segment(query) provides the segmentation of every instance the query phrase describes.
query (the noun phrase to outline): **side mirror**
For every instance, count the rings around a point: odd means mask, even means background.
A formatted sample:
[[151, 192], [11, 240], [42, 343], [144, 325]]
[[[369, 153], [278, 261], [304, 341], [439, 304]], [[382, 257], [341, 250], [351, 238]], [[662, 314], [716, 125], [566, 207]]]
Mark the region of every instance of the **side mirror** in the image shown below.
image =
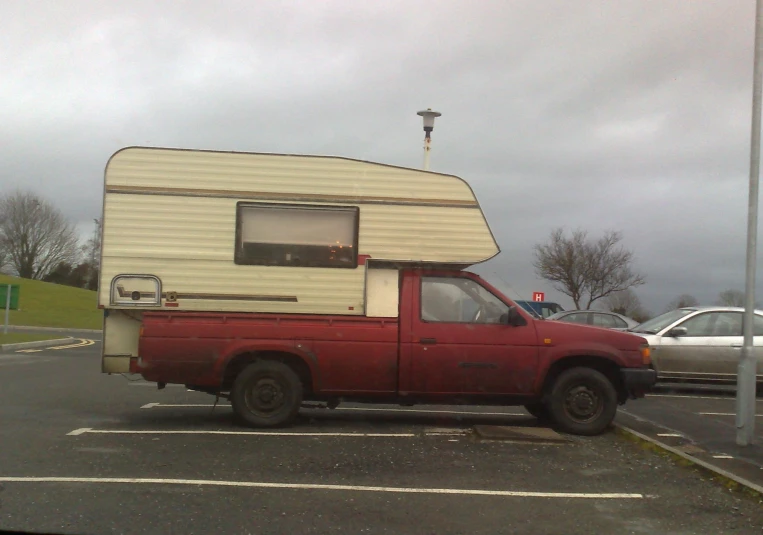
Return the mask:
[[672, 329], [667, 333], [667, 334], [672, 337], [678, 337], [685, 336], [689, 333], [688, 332], [686, 327], [676, 327]]
[[511, 326], [521, 326], [526, 325], [526, 321], [523, 316], [519, 312], [516, 306], [511, 306], [508, 311], [509, 312], [500, 319], [505, 320], [504, 323]]

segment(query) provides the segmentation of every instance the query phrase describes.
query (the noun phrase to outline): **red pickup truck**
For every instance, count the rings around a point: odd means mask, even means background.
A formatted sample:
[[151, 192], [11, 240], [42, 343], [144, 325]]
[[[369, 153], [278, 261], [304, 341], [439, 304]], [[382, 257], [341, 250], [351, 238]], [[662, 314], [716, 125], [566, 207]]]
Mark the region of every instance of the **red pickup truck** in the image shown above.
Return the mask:
[[229, 398], [237, 417], [248, 425], [262, 427], [284, 426], [293, 421], [304, 401], [321, 401], [333, 408], [343, 401], [378, 403], [432, 404], [524, 405], [532, 415], [546, 419], [562, 431], [584, 435], [600, 434], [612, 421], [618, 405], [642, 396], [655, 384], [656, 374], [650, 367], [650, 351], [644, 339], [632, 334], [572, 324], [535, 319], [475, 274], [458, 270], [401, 269], [400, 276], [399, 311], [398, 318], [248, 313], [161, 311], [143, 312], [138, 357], [130, 358], [130, 370], [163, 387], [166, 383], [186, 384], [191, 389]]

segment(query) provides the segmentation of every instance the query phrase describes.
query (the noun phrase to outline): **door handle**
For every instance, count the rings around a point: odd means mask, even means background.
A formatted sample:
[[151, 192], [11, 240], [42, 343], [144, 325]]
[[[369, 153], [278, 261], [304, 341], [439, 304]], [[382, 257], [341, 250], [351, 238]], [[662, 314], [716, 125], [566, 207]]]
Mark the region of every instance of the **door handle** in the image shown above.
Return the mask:
[[743, 344], [731, 344], [731, 347], [737, 349], [741, 349], [743, 346]]
[[421, 338], [420, 341], [421, 344], [436, 344], [437, 342], [438, 341], [434, 338]]

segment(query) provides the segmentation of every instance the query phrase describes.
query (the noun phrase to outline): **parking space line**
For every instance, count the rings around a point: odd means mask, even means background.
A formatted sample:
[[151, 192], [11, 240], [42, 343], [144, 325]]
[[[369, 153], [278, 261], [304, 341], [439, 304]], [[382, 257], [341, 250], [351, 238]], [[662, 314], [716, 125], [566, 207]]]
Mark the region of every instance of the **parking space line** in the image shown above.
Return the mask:
[[[696, 399], [723, 400], [735, 401], [735, 396], [698, 396], [675, 394], [647, 394], [646, 397], [655, 398], [673, 398]], [[757, 402], [763, 402], [763, 399], [758, 399]]]
[[[181, 408], [185, 407], [198, 408], [211, 408], [216, 406], [213, 404], [171, 404], [153, 403], [149, 403], [139, 407], [142, 409], [149, 409], [157, 407], [168, 408]], [[223, 406], [230, 406], [230, 403], [217, 404], [218, 407]]]
[[0, 482], [33, 483], [89, 483], [177, 485], [217, 486], [232, 487], [316, 490], [379, 492], [413, 494], [435, 494], [515, 497], [557, 498], [568, 499], [573, 498], [584, 499], [644, 499], [645, 495], [638, 493], [596, 493], [550, 492], [495, 490], [470, 489], [395, 487], [317, 484], [284, 483], [183, 479], [133, 478], [94, 478], [72, 477], [22, 477], [0, 476]]
[[208, 430], [101, 430], [89, 428], [80, 428], [67, 433], [68, 436], [78, 436], [84, 434], [142, 434], [193, 435], [197, 434], [224, 435], [274, 436], [315, 437], [355, 437], [359, 438], [370, 437], [408, 438], [418, 436], [413, 433], [355, 433], [333, 432], [284, 432], [262, 431], [230, 431]]
[[712, 457], [716, 459], [732, 459], [733, 457], [729, 455], [725, 455], [713, 455]]
[[682, 437], [682, 435], [677, 433], [658, 433], [657, 436], [662, 437]]
[[41, 352], [44, 350], [40, 349], [28, 349], [24, 350], [19, 350], [15, 352], [17, 353], [28, 353]]
[[[336, 411], [382, 412], [424, 413], [427, 414], [448, 414], [478, 416], [480, 415], [491, 416], [528, 416], [528, 413], [512, 412], [490, 412], [468, 411], [443, 410], [423, 409], [380, 408], [363, 407], [339, 407], [329, 410]], [[211, 408], [215, 406], [214, 404], [175, 404], [149, 403], [139, 407], [143, 409], [160, 408]], [[216, 406], [229, 406], [229, 404], [219, 404]]]
[[351, 407], [338, 407], [334, 410], [350, 411], [387, 412], [421, 413], [434, 414], [451, 414], [477, 416], [481, 415], [490, 416], [526, 416], [530, 413], [506, 412], [490, 412], [468, 411], [444, 410], [422, 409], [381, 408]]
[[[132, 380], [134, 381], [127, 383], [131, 386], [137, 386], [150, 387], [157, 388], [157, 383], [153, 382], [145, 382], [137, 380]], [[166, 388], [173, 387], [180, 387], [185, 388], [185, 385], [177, 384], [166, 384], [165, 386]], [[187, 390], [190, 392], [191, 390]]]
[[[736, 414], [734, 413], [730, 413], [710, 412], [700, 412], [696, 414], [702, 415], [715, 416], [736, 416]], [[759, 418], [763, 416], [763, 414], [759, 414], [755, 416]]]

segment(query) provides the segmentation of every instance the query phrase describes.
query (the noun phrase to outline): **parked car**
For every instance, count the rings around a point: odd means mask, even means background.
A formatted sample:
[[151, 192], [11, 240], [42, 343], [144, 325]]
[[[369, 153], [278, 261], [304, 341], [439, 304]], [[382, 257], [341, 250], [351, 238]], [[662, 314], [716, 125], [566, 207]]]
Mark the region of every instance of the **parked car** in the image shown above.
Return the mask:
[[[743, 308], [714, 306], [716, 307], [685, 307], [668, 312], [641, 324], [630, 331], [646, 338], [651, 348], [653, 366], [657, 371], [659, 380], [678, 380], [694, 382], [732, 382], [736, 380], [737, 368], [743, 343]], [[758, 383], [763, 382], [763, 315], [763, 311], [755, 310], [753, 331], [755, 351], [758, 362]]]
[[559, 312], [548, 317], [548, 320], [560, 321], [594, 326], [607, 328], [624, 331], [634, 328], [640, 324], [638, 322], [626, 316], [611, 312], [590, 310], [573, 310], [567, 311]]
[[530, 313], [542, 318], [547, 318], [554, 314], [564, 310], [562, 306], [555, 302], [539, 301], [518, 300], [514, 302]]

